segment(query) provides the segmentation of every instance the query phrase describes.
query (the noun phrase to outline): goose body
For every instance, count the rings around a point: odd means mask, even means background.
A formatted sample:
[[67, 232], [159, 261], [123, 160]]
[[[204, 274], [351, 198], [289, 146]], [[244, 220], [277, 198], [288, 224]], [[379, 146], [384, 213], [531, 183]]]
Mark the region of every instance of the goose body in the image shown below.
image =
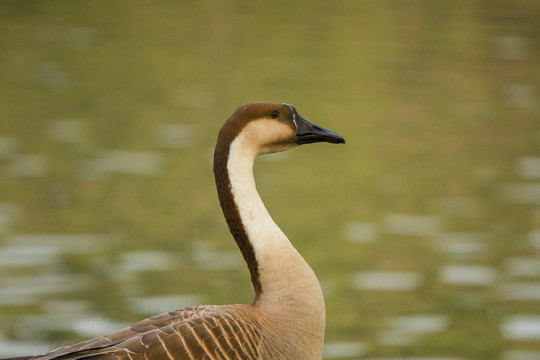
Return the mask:
[[283, 151], [302, 144], [317, 142], [344, 143], [344, 139], [339, 135], [316, 125], [301, 117], [293, 106], [286, 104], [250, 103], [237, 109], [220, 130], [214, 155], [214, 171], [219, 200], [228, 226], [248, 266], [254, 293], [253, 302], [249, 304], [196, 306], [153, 316], [115, 333], [58, 349], [44, 355], [24, 357], [20, 359], [45, 360], [61, 359], [160, 360], [276, 359], [313, 360], [322, 358], [325, 318], [324, 300], [320, 285], [314, 273], [269, 215], [256, 189], [253, 174], [253, 162], [259, 154]]

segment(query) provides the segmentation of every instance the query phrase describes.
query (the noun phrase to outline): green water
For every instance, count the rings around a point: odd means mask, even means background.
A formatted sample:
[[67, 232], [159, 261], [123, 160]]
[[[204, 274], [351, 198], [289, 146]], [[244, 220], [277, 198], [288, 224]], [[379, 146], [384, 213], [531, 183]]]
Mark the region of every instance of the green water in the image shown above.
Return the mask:
[[[77, 323], [77, 311], [119, 324], [130, 323], [148, 315], [134, 306], [133, 300], [153, 296], [194, 295], [193, 301], [218, 304], [251, 301], [249, 278], [221, 216], [211, 173], [211, 152], [220, 125], [240, 104], [260, 100], [293, 103], [303, 116], [345, 136], [345, 146], [310, 145], [269, 160], [259, 159], [255, 169], [260, 192], [272, 216], [314, 269], [325, 288], [327, 311], [326, 342], [361, 342], [363, 349], [347, 358], [438, 356], [465, 359], [517, 359], [520, 350], [539, 357], [540, 241], [536, 232], [540, 227], [540, 124], [539, 119], [540, 5], [534, 1], [294, 1], [257, 2], [239, 1], [3, 1], [0, 9], [0, 339], [18, 342], [33, 341], [58, 346], [86, 338], [68, 326], [46, 326], [58, 317]], [[353, 285], [359, 275], [371, 271], [415, 274], [417, 281], [406, 290], [371, 290]], [[393, 320], [412, 315], [440, 316], [446, 321], [435, 331], [400, 330]], [[534, 321], [536, 334], [515, 338], [508, 329], [519, 314]], [[28, 244], [21, 254], [42, 243], [48, 246], [35, 256], [36, 263], [18, 264], [15, 247]], [[452, 282], [452, 266], [474, 266], [464, 272], [479, 270], [479, 281]], [[153, 251], [161, 251], [146, 269], [129, 270]], [[533, 295], [512, 298], [515, 284], [531, 286]], [[444, 250], [455, 234], [464, 234], [464, 248]], [[346, 233], [360, 222], [368, 235]], [[63, 234], [90, 234], [88, 238], [55, 238]], [[52, 239], [24, 236], [50, 234]], [[16, 292], [21, 283], [31, 290]], [[208, 263], [226, 264], [208, 269]]]

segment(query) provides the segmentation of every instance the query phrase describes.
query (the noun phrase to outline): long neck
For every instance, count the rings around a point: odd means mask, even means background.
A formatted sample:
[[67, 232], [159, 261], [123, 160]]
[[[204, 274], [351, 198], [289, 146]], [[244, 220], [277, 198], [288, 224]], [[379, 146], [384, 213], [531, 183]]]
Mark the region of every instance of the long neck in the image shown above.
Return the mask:
[[325, 316], [324, 299], [320, 285], [314, 273], [272, 219], [265, 207], [256, 189], [253, 174], [253, 163], [257, 154], [239, 137], [231, 141], [218, 140], [214, 160], [214, 171], [220, 202], [228, 225], [248, 265], [255, 294], [253, 304], [268, 321], [268, 328], [272, 328], [276, 337], [281, 339], [279, 343], [287, 343], [293, 348], [298, 349], [297, 359], [320, 359], [322, 355], [322, 346], [324, 339]]
[[243, 141], [241, 136], [230, 142], [218, 142], [216, 149], [214, 161], [214, 170], [219, 198], [228, 226], [242, 253], [250, 271], [252, 284], [255, 294], [254, 302], [265, 300], [270, 302], [275, 298], [304, 301], [303, 294], [307, 297], [315, 295], [316, 301], [322, 296], [319, 283], [311, 269], [295, 249], [287, 238], [273, 220], [265, 207], [256, 189], [253, 173], [253, 163], [257, 154]]

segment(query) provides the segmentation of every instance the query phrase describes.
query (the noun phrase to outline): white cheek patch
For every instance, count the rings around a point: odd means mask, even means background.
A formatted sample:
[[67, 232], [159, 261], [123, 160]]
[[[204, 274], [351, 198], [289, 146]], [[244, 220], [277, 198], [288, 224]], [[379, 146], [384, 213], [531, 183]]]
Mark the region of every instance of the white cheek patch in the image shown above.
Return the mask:
[[294, 130], [289, 126], [279, 121], [264, 119], [250, 121], [240, 133], [235, 140], [240, 140], [244, 145], [244, 151], [248, 148], [252, 151], [255, 151], [257, 155], [265, 153], [283, 151], [296, 146], [293, 140], [295, 136]]

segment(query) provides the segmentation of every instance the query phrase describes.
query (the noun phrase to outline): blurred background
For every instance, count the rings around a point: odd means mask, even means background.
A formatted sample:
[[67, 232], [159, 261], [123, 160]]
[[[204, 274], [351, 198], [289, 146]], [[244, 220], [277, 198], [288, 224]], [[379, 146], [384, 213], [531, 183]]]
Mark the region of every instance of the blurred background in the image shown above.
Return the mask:
[[33, 354], [110, 332], [154, 314], [191, 305], [251, 302], [252, 295], [247, 269], [227, 229], [218, 204], [211, 167], [213, 147], [220, 126], [240, 104], [259, 100], [292, 103], [304, 117], [345, 136], [347, 145], [316, 144], [258, 159], [255, 169], [258, 188], [272, 216], [316, 272], [324, 288], [327, 306], [326, 359], [479, 359], [540, 360], [540, 121], [539, 117], [540, 3], [532, 0], [496, 1], [264, 1], [27, 1], [2, 0], [0, 10], [0, 356]]

